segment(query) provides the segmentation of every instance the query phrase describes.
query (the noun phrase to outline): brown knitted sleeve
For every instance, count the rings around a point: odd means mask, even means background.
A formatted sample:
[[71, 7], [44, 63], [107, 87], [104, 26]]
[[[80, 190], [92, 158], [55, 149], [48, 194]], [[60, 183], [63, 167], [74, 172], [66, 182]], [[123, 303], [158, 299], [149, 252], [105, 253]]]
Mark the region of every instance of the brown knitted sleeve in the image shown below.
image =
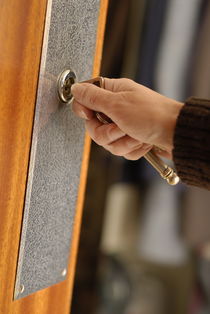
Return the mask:
[[186, 101], [179, 114], [175, 128], [174, 139], [173, 159], [179, 176], [182, 181], [187, 184], [202, 187], [210, 190], [210, 100], [200, 99], [192, 97]]

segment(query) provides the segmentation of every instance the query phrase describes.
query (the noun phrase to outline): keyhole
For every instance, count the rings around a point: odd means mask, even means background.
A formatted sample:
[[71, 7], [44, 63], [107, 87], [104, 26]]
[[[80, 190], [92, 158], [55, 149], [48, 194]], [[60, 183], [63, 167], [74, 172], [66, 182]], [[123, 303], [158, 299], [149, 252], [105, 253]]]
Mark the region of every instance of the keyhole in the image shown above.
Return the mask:
[[71, 87], [76, 81], [76, 75], [74, 71], [70, 70], [65, 70], [59, 75], [57, 83], [57, 89], [59, 98], [62, 102], [67, 103], [72, 99], [71, 88]]

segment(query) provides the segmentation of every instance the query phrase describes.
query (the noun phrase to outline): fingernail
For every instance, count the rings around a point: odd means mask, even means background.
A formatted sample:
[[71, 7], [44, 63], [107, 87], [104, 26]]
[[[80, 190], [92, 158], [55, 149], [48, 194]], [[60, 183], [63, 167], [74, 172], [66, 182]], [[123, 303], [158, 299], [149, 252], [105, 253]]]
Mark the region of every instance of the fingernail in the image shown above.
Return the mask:
[[80, 110], [78, 114], [79, 114], [80, 117], [84, 119], [89, 120], [88, 116], [86, 114], [83, 110]]

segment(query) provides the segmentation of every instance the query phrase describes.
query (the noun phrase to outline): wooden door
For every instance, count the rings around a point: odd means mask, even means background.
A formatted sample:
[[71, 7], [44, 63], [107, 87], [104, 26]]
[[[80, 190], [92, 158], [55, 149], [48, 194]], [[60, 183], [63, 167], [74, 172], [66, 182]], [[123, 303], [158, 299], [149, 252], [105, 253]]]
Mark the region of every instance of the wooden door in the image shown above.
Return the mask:
[[[76, 205], [76, 213], [74, 217], [73, 232], [69, 255], [69, 265], [66, 279], [58, 283], [33, 293], [18, 300], [14, 300], [14, 293], [23, 219], [30, 164], [30, 160], [33, 135], [34, 117], [36, 113], [36, 104], [38, 85], [40, 74], [41, 59], [46, 50], [43, 46], [46, 40], [46, 28], [54, 17], [46, 17], [51, 13], [54, 0], [2, 0], [0, 7], [0, 314], [40, 314], [69, 313], [75, 266], [82, 211], [84, 193], [90, 143], [89, 137], [85, 136], [84, 151], [82, 160], [80, 180]], [[92, 53], [93, 63], [92, 75], [96, 77], [99, 73], [107, 5], [108, 0], [100, 0], [99, 6], [96, 37], [94, 53]], [[74, 6], [77, 11], [77, 1], [73, 0], [63, 1], [64, 6]], [[77, 49], [84, 49], [81, 44]], [[87, 0], [82, 0], [85, 6]], [[55, 40], [62, 40], [62, 38], [55, 38]], [[67, 21], [64, 21], [64, 28]], [[77, 27], [73, 22], [72, 26]], [[47, 87], [45, 93], [48, 93]]]

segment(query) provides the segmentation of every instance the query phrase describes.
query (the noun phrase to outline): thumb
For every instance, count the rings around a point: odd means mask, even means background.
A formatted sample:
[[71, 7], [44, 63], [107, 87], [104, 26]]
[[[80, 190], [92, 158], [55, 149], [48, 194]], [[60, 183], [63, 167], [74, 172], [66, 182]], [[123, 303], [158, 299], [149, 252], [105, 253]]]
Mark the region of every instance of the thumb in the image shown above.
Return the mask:
[[90, 109], [96, 111], [100, 111], [108, 114], [110, 106], [111, 107], [112, 106], [115, 99], [115, 93], [106, 90], [102, 88], [100, 88], [90, 83], [74, 83], [71, 88], [71, 92], [77, 102]]

